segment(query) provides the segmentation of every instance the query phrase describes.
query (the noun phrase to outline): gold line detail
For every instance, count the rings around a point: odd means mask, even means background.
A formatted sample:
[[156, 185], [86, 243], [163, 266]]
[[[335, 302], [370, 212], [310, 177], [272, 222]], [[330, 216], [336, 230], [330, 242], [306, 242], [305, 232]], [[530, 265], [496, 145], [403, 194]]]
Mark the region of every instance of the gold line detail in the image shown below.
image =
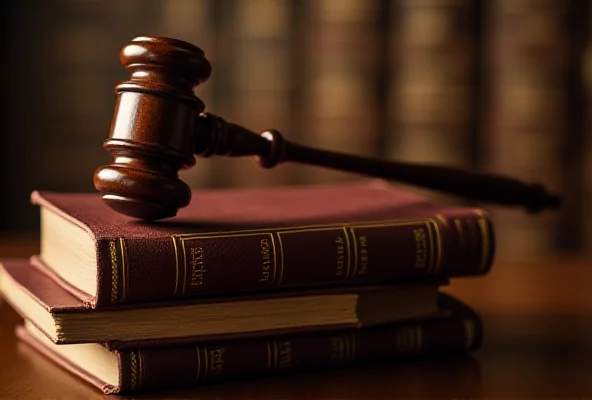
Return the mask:
[[344, 336], [344, 340], [345, 354], [344, 361], [349, 361], [351, 356], [351, 349], [350, 338], [348, 334], [345, 334]]
[[[174, 235], [181, 240], [203, 239], [235, 236], [235, 237], [256, 235], [270, 233], [269, 228], [261, 228], [263, 229], [243, 230], [221, 232], [201, 233], [188, 233]], [[386, 221], [374, 221], [356, 224], [351, 226], [357, 228], [388, 227], [397, 226], [403, 226], [423, 224], [433, 219], [426, 219], [414, 219], [404, 220], [402, 219]], [[315, 225], [284, 228], [275, 228], [272, 232], [281, 233], [294, 233], [318, 231], [335, 230], [343, 229], [344, 224], [327, 224], [325, 225]]]
[[135, 351], [130, 351], [130, 356], [131, 376], [130, 389], [135, 389], [137, 386], [137, 378], [138, 373], [137, 366], [137, 360]]
[[423, 332], [422, 327], [418, 325], [415, 329], [414, 331], [415, 335], [415, 348], [416, 352], [420, 352], [422, 350], [423, 346]]
[[[355, 277], [357, 273], [359, 265], [358, 246], [356, 234], [353, 228], [349, 227], [349, 233], [350, 231], [353, 242], [354, 257], [354, 264], [353, 271], [351, 275], [353, 277]], [[349, 270], [349, 263], [348, 265], [348, 272]], [[348, 247], [349, 245], [349, 240], [348, 242]]]
[[144, 353], [142, 350], [138, 350], [139, 367], [138, 370], [138, 387], [142, 387], [144, 379], [144, 367], [143, 369], [144, 361]]
[[437, 259], [435, 269], [434, 273], [438, 273], [440, 271], [442, 260], [442, 251], [443, 253], [442, 244], [442, 239], [439, 225], [436, 221], [432, 220], [435, 229], [437, 244], [438, 249], [437, 250]]
[[482, 217], [478, 219], [478, 223], [482, 234], [482, 249], [481, 260], [479, 268], [480, 273], [486, 268], [487, 260], [489, 259], [490, 247], [490, 243], [489, 232], [486, 219]]
[[267, 359], [268, 359], [267, 365], [267, 369], [270, 370], [271, 370], [271, 365], [272, 353], [271, 344], [269, 340], [265, 343], [267, 344], [268, 355]]
[[276, 369], [278, 369], [278, 357], [279, 349], [278, 351], [277, 341], [274, 340], [272, 343], [274, 352], [273, 368]]
[[[328, 224], [324, 225], [317, 225], [283, 228], [277, 228], [270, 232], [269, 228], [220, 232], [200, 233], [192, 233], [176, 234], [171, 236], [176, 255], [176, 277], [174, 295], [184, 294], [186, 290], [187, 280], [187, 261], [185, 243], [186, 240], [206, 239], [238, 237], [270, 234], [274, 242], [273, 236], [277, 234], [277, 244], [276, 249], [279, 253], [279, 267], [277, 267], [277, 259], [274, 251], [276, 269], [275, 273], [280, 275], [275, 286], [281, 285], [283, 277], [285, 266], [284, 252], [281, 234], [321, 231], [336, 230], [342, 230], [347, 228], [342, 224]], [[434, 219], [418, 219], [382, 221], [375, 221], [360, 223], [353, 225], [347, 225], [352, 233], [356, 251], [358, 250], [355, 236], [353, 228], [370, 228], [393, 227], [415, 225], [419, 225], [434, 222]], [[181, 278], [181, 263], [183, 267], [182, 287], [180, 291], [179, 285]], [[356, 274], [358, 266], [355, 266], [353, 274]], [[183, 260], [181, 261], [179, 253], [182, 253]], [[358, 263], [357, 255], [354, 262]], [[441, 248], [438, 249], [441, 256]], [[351, 256], [348, 259], [351, 264]], [[347, 240], [351, 240], [348, 235]]]
[[179, 265], [179, 253], [177, 245], [177, 237], [175, 236], [171, 236], [171, 237], [173, 243], [175, 254], [175, 273], [176, 271], [175, 280], [175, 284], [174, 289], [173, 296], [176, 296], [178, 292], [179, 276], [180, 276]]
[[117, 302], [118, 296], [118, 270], [117, 252], [115, 240], [109, 240], [109, 249], [111, 268], [111, 302], [113, 303]]
[[273, 276], [271, 282], [272, 284], [276, 284], [275, 283], [277, 268], [277, 253], [275, 241], [273, 233], [270, 233], [271, 242], [274, 255], [273, 258]]
[[435, 257], [435, 250], [434, 241], [431, 223], [427, 222], [429, 223], [426, 223], [426, 228], [428, 233], [429, 243], [429, 257], [427, 269], [427, 272], [430, 273], [433, 271], [436, 258]]
[[204, 358], [204, 362], [205, 366], [204, 371], [204, 377], [203, 375], [204, 381], [207, 379], [209, 371], [209, 362], [208, 351], [206, 346], [203, 347]]
[[183, 264], [184, 268], [183, 275], [183, 282], [182, 289], [181, 293], [184, 294], [186, 289], [187, 268], [186, 251], [185, 247], [185, 243], [182, 239], [181, 241], [183, 258]]
[[467, 350], [471, 348], [473, 346], [475, 338], [475, 329], [474, 325], [472, 321], [468, 319], [464, 319], [463, 322], [464, 329], [465, 335], [465, 349]]
[[197, 367], [196, 380], [196, 382], [199, 382], [200, 378], [201, 370], [201, 360], [200, 347], [198, 346], [196, 346]]
[[275, 241], [273, 233], [269, 233], [269, 237], [271, 238], [271, 248], [273, 251], [273, 275], [271, 278], [271, 285], [275, 284], [275, 277], [277, 273], [277, 256], [275, 244]]
[[[176, 235], [180, 240], [181, 242], [190, 240], [203, 239], [230, 238], [244, 237], [251, 236], [256, 236], [269, 235], [275, 232], [286, 233], [279, 228], [272, 231], [269, 229], [267, 229], [260, 231], [255, 230], [251, 231], [247, 231], [223, 232], [207, 234], [180, 234]], [[297, 232], [302, 232], [300, 231], [294, 231]]]
[[[351, 266], [351, 249], [350, 238], [347, 227], [343, 227], [343, 233], [345, 237], [346, 246], [347, 252], [347, 267], [345, 275], [345, 280], [349, 277]], [[354, 250], [357, 254], [357, 252], [355, 244], [355, 239], [354, 241]], [[355, 259], [357, 259], [357, 255], [356, 255]]]
[[279, 247], [280, 255], [280, 260], [279, 271], [280, 269], [279, 278], [277, 283], [278, 287], [281, 283], [283, 278], [284, 268], [284, 252], [283, 243], [281, 237], [281, 236], [278, 231], [277, 235]]
[[127, 260], [128, 260], [126, 243], [124, 238], [120, 237], [119, 242], [121, 253], [122, 286], [121, 295], [121, 300], [125, 300], [127, 296], [129, 281], [129, 266]]

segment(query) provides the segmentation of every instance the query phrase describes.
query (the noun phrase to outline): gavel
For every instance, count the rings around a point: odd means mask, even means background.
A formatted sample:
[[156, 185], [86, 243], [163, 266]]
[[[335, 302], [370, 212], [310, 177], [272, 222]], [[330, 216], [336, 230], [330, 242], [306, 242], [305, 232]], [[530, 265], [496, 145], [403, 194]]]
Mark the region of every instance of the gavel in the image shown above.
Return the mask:
[[131, 74], [131, 79], [116, 85], [117, 100], [109, 137], [102, 145], [113, 156], [113, 162], [96, 170], [94, 177], [95, 188], [100, 192], [105, 203], [115, 211], [142, 220], [157, 220], [175, 216], [179, 209], [189, 204], [192, 193], [188, 185], [179, 178], [179, 171], [196, 165], [196, 157], [227, 156], [253, 156], [262, 168], [270, 168], [288, 161], [345, 171], [422, 187], [478, 201], [508, 206], [521, 206], [532, 213], [560, 207], [560, 197], [549, 193], [541, 184], [529, 184], [506, 176], [485, 174], [442, 166], [387, 161], [312, 148], [287, 141], [277, 130], [268, 130], [259, 134], [205, 111], [205, 105], [194, 93], [195, 88], [210, 77], [212, 68], [203, 51], [190, 43], [166, 37], [144, 36], [135, 38], [121, 49], [120, 61]]

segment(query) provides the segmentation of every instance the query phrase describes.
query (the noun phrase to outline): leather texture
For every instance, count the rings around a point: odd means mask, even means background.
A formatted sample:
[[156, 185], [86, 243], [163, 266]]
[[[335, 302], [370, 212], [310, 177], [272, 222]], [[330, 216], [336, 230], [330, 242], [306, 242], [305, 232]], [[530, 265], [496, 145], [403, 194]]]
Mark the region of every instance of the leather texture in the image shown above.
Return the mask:
[[199, 343], [162, 347], [136, 347], [115, 351], [119, 359], [120, 371], [120, 384], [117, 388], [107, 385], [83, 369], [68, 362], [28, 334], [21, 326], [16, 332], [20, 338], [69, 371], [87, 381], [106, 393], [130, 392], [142, 389], [158, 389], [194, 386], [208, 382], [261, 377], [291, 372], [341, 367], [372, 362], [431, 356], [458, 355], [476, 350], [481, 344], [481, 322], [477, 315], [465, 305], [441, 293], [440, 304], [448, 317], [429, 319], [354, 330], [334, 330], [309, 334], [293, 334], [285, 336], [270, 336], [265, 338]]
[[177, 217], [155, 223], [140, 222], [113, 211], [103, 203], [99, 193], [74, 194], [70, 193], [32, 192], [32, 202], [53, 211], [87, 231], [95, 239], [97, 264], [98, 296], [90, 301], [97, 307], [113, 304], [196, 296], [323, 286], [380, 283], [430, 277], [454, 277], [485, 274], [491, 265], [496, 247], [490, 217], [482, 209], [442, 204], [408, 192], [379, 180], [323, 185], [194, 191], [191, 204], [180, 211]]
[[[116, 313], [123, 310], [156, 309], [165, 310], [181, 310], [188, 305], [229, 302], [239, 303], [248, 300], [268, 300], [302, 296], [318, 296], [317, 300], [316, 313], [323, 310], [323, 296], [346, 294], [356, 294], [357, 303], [353, 302], [351, 311], [358, 319], [352, 319], [348, 316], [342, 320], [334, 319], [330, 322], [322, 322], [293, 326], [278, 325], [246, 333], [242, 331], [223, 333], [211, 332], [207, 336], [197, 331], [180, 336], [173, 326], [166, 335], [156, 338], [137, 337], [135, 341], [129, 341], [136, 346], [160, 346], [175, 343], [190, 343], [242, 337], [259, 337], [283, 333], [324, 331], [339, 328], [359, 328], [367, 326], [380, 325], [394, 321], [423, 319], [429, 316], [436, 317], [438, 313], [435, 295], [440, 285], [448, 283], [444, 280], [419, 282], [413, 284], [326, 288], [268, 293], [254, 293], [247, 296], [203, 297], [132, 304], [115, 305], [101, 310], [95, 310], [86, 302], [73, 295], [48, 274], [42, 273], [42, 266], [29, 264], [28, 259], [0, 259], [0, 278], [6, 288], [13, 285], [23, 290], [32, 299], [49, 312], [54, 319], [80, 318], [82, 314], [100, 312], [104, 313], [103, 319], [111, 318], [110, 313]], [[109, 341], [109, 348], [122, 348], [127, 344], [118, 344], [125, 335], [125, 327], [107, 337], [101, 334], [101, 330], [95, 331], [93, 338], [99, 339], [77, 339], [72, 337], [72, 331], [66, 323], [61, 324], [59, 338], [54, 337], [37, 324], [37, 319], [9, 296], [5, 296], [8, 302], [23, 318], [27, 318], [52, 340], [62, 344], [93, 340]], [[128, 324], [137, 324], [141, 322], [141, 314], [134, 313], [126, 316]], [[380, 312], [365, 313], [377, 309], [377, 304], [384, 299], [388, 299], [389, 307], [380, 307]], [[422, 303], [420, 307], [408, 307], [413, 302]], [[268, 310], [274, 311], [274, 306], [268, 306]], [[179, 324], [183, 323], [183, 319], [179, 316]]]

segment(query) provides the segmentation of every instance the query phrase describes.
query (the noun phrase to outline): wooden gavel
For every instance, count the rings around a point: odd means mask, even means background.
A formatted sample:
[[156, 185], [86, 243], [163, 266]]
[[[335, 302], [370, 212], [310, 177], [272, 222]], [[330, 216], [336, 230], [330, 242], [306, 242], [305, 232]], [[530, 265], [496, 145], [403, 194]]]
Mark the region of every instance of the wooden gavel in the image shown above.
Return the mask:
[[444, 167], [385, 161], [316, 149], [289, 142], [277, 131], [271, 130], [259, 134], [208, 113], [204, 113], [205, 105], [194, 93], [194, 88], [208, 79], [211, 73], [211, 66], [203, 51], [192, 44], [164, 37], [147, 36], [136, 38], [121, 49], [120, 61], [131, 73], [131, 79], [116, 86], [118, 96], [110, 134], [103, 146], [114, 158], [113, 164], [99, 167], [95, 172], [94, 186], [103, 194], [102, 198], [112, 209], [129, 216], [146, 220], [156, 220], [175, 216], [179, 208], [185, 207], [191, 199], [191, 189], [179, 178], [178, 171], [195, 165], [195, 156], [208, 157], [215, 155], [228, 156], [255, 156], [262, 167], [270, 168], [283, 162], [290, 161], [340, 170], [407, 183], [479, 201], [514, 206], [522, 206], [531, 212], [560, 207], [560, 198], [548, 193], [542, 185], [524, 183], [508, 177], [483, 174]]

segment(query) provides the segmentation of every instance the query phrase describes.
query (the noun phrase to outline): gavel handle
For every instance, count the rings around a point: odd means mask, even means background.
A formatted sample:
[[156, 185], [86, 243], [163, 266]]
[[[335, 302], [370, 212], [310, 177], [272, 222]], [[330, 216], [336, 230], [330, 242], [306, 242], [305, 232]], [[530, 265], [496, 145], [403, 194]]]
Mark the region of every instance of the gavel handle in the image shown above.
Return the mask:
[[542, 185], [525, 183], [516, 179], [499, 175], [476, 173], [448, 167], [387, 161], [317, 149], [289, 142], [278, 132], [273, 130], [267, 131], [260, 135], [238, 125], [230, 123], [215, 115], [204, 113], [198, 119], [196, 137], [195, 154], [204, 157], [218, 155], [234, 157], [241, 156], [256, 156], [261, 166], [265, 168], [271, 168], [276, 165], [287, 161], [306, 164], [396, 181], [434, 190], [482, 202], [511, 206], [521, 206], [534, 213], [547, 209], [559, 208], [561, 202], [558, 196], [548, 193]]

